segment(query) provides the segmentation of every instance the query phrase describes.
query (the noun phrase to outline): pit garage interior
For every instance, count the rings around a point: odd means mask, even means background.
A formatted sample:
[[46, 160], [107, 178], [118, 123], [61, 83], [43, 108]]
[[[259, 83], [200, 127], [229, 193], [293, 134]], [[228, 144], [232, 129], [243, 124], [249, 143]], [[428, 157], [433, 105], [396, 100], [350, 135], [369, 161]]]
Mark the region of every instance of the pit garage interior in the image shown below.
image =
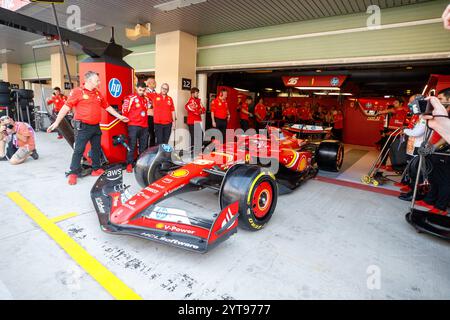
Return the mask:
[[[185, 105], [190, 93], [182, 88], [182, 79], [190, 79], [208, 108], [204, 125], [210, 127], [210, 103], [222, 86], [233, 92], [231, 99], [251, 95], [257, 100], [262, 97], [268, 105], [293, 102], [339, 108], [344, 112], [343, 142], [345, 146], [344, 162], [339, 172], [319, 171], [317, 177], [306, 182], [293, 192], [279, 197], [275, 213], [263, 230], [256, 232], [242, 230], [204, 255], [137, 238], [102, 232], [89, 192], [98, 178], [80, 178], [76, 186], [68, 186], [65, 174], [71, 161], [72, 147], [63, 140], [57, 140], [55, 133], [35, 132], [39, 160], [30, 159], [18, 167], [0, 161], [1, 182], [0, 247], [0, 299], [99, 300], [122, 299], [216, 300], [403, 299], [447, 299], [450, 294], [450, 255], [447, 241], [417, 232], [404, 218], [411, 204], [400, 200], [399, 175], [377, 187], [360, 182], [380, 153], [373, 143], [379, 140], [379, 119], [368, 119], [355, 104], [360, 101], [388, 106], [396, 98], [403, 98], [405, 108], [410, 95], [424, 92], [432, 75], [450, 76], [450, 32], [443, 29], [441, 15], [448, 1], [301, 1], [193, 1], [191, 6], [157, 9], [164, 1], [148, 0], [119, 1], [99, 0], [95, 1], [68, 1], [55, 7], [62, 27], [66, 27], [69, 6], [76, 5], [81, 9], [81, 26], [89, 26], [79, 33], [108, 43], [114, 26], [116, 43], [131, 51], [124, 59], [133, 69], [138, 80], [154, 75], [158, 84], [169, 83], [177, 114], [177, 128], [185, 128]], [[34, 92], [34, 104], [43, 111], [43, 98], [49, 97], [53, 86], [64, 88], [69, 80], [57, 42], [2, 24], [0, 44], [1, 79]], [[218, 191], [206, 189], [174, 196], [163, 203], [165, 207], [183, 209], [205, 219], [219, 212]], [[287, 86], [282, 78], [305, 77], [311, 84], [321, 78], [343, 77], [338, 94], [329, 88], [300, 89]], [[55, 23], [49, 4], [16, 1], [15, 12], [50, 23]], [[71, 42], [66, 48], [72, 82], [77, 86], [82, 83], [80, 67], [87, 54]], [[368, 16], [366, 10], [371, 3], [381, 7], [381, 29], [364, 30]], [[152, 35], [132, 41], [125, 36], [125, 29], [151, 21]], [[141, 190], [133, 174], [124, 173], [124, 181], [133, 195]], [[169, 141], [184, 141], [176, 134]], [[174, 149], [187, 149], [182, 142]]]

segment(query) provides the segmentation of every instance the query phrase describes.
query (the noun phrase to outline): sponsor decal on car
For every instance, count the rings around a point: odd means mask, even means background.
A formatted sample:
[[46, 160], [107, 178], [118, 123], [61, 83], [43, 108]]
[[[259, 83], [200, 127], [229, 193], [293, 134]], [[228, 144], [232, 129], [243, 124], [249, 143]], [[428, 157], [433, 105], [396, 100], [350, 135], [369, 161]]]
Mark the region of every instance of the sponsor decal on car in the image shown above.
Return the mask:
[[163, 190], [165, 189], [165, 187], [160, 185], [156, 183], [154, 183], [153, 182], [152, 187], [156, 187]]
[[148, 191], [154, 194], [158, 194], [159, 192], [159, 191], [150, 187], [146, 187], [144, 190]]
[[122, 169], [118, 168], [120, 169], [111, 170], [107, 171], [107, 180], [112, 181], [114, 181], [120, 179], [122, 176]]
[[102, 199], [100, 198], [95, 198], [96, 203], [98, 208], [100, 212], [104, 214], [106, 213], [104, 204]]
[[162, 182], [167, 184], [171, 184], [174, 180], [169, 178], [164, 178], [162, 181]]
[[191, 223], [190, 219], [189, 219], [186, 211], [178, 209], [160, 207], [156, 206], [150, 214], [146, 213], [143, 217], [150, 219], [164, 221], [164, 222], [181, 223], [185, 225], [191, 225]]
[[179, 169], [174, 171], [170, 174], [170, 175], [175, 178], [181, 178], [186, 177], [188, 176], [190, 172], [186, 169]]
[[150, 200], [151, 198], [145, 194], [145, 193], [141, 191], [142, 192], [137, 193], [136, 195], [137, 197], [141, 197], [147, 200]]
[[197, 250], [200, 248], [196, 245], [195, 245], [177, 240], [175, 239], [169, 239], [163, 236], [161, 237], [153, 234], [145, 233], [141, 233], [141, 235], [151, 239], [153, 239], [169, 243], [170, 244], [181, 246], [192, 249]]
[[177, 191], [185, 186], [185, 184], [181, 185], [171, 190], [166, 191], [164, 195], [164, 197], [168, 196], [168, 195], [173, 193]]
[[162, 223], [158, 223], [156, 226], [157, 229], [162, 229], [166, 231], [180, 233], [188, 234], [192, 235], [196, 233], [194, 232], [196, 231], [190, 230], [176, 226], [172, 226], [166, 225]]
[[198, 159], [194, 161], [193, 160], [193, 164], [204, 166], [214, 164], [214, 161], [210, 160], [202, 159]]

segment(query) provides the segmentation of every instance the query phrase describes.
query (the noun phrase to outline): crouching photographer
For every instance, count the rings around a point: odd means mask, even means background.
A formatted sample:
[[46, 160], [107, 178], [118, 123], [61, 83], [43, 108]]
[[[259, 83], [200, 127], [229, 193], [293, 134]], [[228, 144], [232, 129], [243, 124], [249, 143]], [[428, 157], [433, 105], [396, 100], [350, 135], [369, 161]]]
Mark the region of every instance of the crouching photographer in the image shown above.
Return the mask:
[[8, 161], [13, 165], [23, 164], [29, 157], [31, 157], [36, 160], [38, 159], [35, 143], [35, 134], [33, 129], [28, 123], [20, 122], [16, 122], [11, 118], [5, 116], [0, 118], [0, 161]]

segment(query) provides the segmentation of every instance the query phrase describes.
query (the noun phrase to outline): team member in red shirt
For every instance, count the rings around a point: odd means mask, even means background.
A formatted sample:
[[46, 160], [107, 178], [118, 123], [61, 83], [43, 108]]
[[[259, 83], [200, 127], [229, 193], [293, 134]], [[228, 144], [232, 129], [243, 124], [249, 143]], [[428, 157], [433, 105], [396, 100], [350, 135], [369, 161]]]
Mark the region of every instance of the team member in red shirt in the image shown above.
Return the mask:
[[[61, 89], [58, 87], [53, 88], [53, 93], [51, 98], [47, 100], [47, 105], [53, 105], [53, 113], [56, 118], [61, 109], [64, 105], [67, 100], [67, 97], [61, 93]], [[58, 131], [58, 139], [62, 139], [63, 137]]]
[[153, 103], [154, 122], [155, 126], [156, 142], [159, 145], [164, 144], [168, 144], [172, 130], [172, 128], [175, 128], [175, 123], [176, 119], [174, 103], [172, 98], [168, 95], [169, 89], [169, 85], [165, 82], [161, 87], [161, 93], [156, 95], [155, 95]]
[[147, 149], [149, 132], [148, 131], [148, 118], [147, 113], [151, 105], [150, 99], [146, 95], [146, 84], [140, 81], [137, 85], [135, 94], [131, 95], [125, 99], [122, 108], [122, 115], [129, 119], [128, 126], [128, 139], [129, 149], [127, 157], [127, 172], [132, 174], [136, 144], [139, 143], [139, 154], [141, 154]]
[[301, 120], [302, 124], [308, 124], [311, 119], [311, 114], [310, 109], [306, 106], [301, 106], [298, 110], [297, 114], [297, 118]]
[[245, 99], [247, 100], [241, 105], [240, 114], [240, 124], [243, 131], [245, 132], [250, 129], [249, 122], [249, 115], [250, 117], [249, 107], [253, 102], [253, 100], [251, 96], [249, 96]]
[[196, 155], [201, 151], [201, 147], [203, 143], [202, 115], [206, 113], [206, 109], [201, 102], [201, 100], [199, 97], [199, 89], [194, 87], [191, 91], [191, 96], [185, 107], [188, 113], [187, 122], [190, 134], [190, 144], [194, 155]]
[[286, 103], [285, 109], [283, 111], [283, 120], [293, 123], [294, 122], [296, 122], [297, 116], [297, 110], [290, 105], [290, 103]]
[[264, 106], [264, 102], [263, 98], [261, 98], [258, 103], [255, 107], [254, 113], [256, 120], [258, 128], [259, 129], [264, 129], [265, 127], [264, 123], [263, 122], [265, 119], [267, 115], [267, 109], [265, 105]]
[[148, 98], [149, 98], [152, 105], [148, 111], [148, 124], [149, 138], [148, 147], [152, 147], [156, 145], [156, 140], [154, 124], [153, 102], [157, 94], [156, 90], [157, 84], [154, 77], [149, 77], [145, 83], [147, 86], [147, 91], [146, 93]]
[[77, 131], [71, 165], [69, 175], [69, 184], [74, 186], [77, 182], [77, 178], [81, 171], [81, 162], [87, 143], [91, 142], [92, 160], [92, 165], [93, 169], [92, 176], [100, 176], [105, 172], [101, 167], [100, 157], [101, 157], [101, 132], [99, 124], [101, 120], [102, 110], [105, 110], [122, 121], [128, 122], [128, 119], [115, 111], [107, 102], [98, 90], [100, 79], [98, 73], [89, 70], [85, 75], [85, 82], [83, 86], [72, 90], [67, 101], [60, 111], [56, 120], [47, 130], [49, 132], [56, 130], [60, 123], [70, 110], [74, 110], [75, 129]]
[[217, 129], [221, 132], [223, 141], [225, 141], [226, 137], [226, 133], [228, 122], [230, 118], [230, 114], [227, 101], [228, 93], [226, 89], [222, 89], [217, 98], [212, 102], [211, 106], [211, 110], [212, 126]]

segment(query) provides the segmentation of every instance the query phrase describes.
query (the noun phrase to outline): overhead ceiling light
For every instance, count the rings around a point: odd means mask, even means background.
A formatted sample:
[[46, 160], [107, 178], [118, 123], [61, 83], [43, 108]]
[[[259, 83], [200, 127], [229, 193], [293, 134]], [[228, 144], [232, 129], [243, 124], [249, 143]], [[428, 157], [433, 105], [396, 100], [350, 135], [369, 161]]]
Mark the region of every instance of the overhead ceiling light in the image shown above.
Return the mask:
[[[60, 46], [60, 42], [51, 42], [49, 43], [38, 45], [33, 46], [32, 49], [38, 49], [42, 48], [55, 47]], [[63, 41], [63, 45], [66, 46], [70, 45], [69, 44], [69, 41]]]
[[391, 98], [391, 96], [390, 95], [386, 95], [386, 96], [383, 97], [387, 99]]
[[350, 93], [344, 93], [330, 92], [332, 93], [328, 93], [328, 95], [335, 96], [351, 96], [354, 94]]
[[167, 12], [192, 5], [202, 3], [208, 1], [206, 0], [174, 0], [172, 1], [167, 2], [157, 5], [153, 7], [158, 10]]
[[13, 49], [8, 49], [4, 48], [6, 49], [0, 49], [0, 55], [2, 55], [10, 53], [14, 51]]
[[408, 70], [412, 70], [414, 68], [410, 66], [409, 66], [405, 68]]
[[266, 88], [263, 90], [268, 91], [274, 91], [274, 89], [270, 88]]
[[79, 33], [82, 34], [83, 34], [100, 30], [104, 28], [105, 27], [96, 23], [92, 23], [92, 24], [87, 25], [77, 28], [74, 29], [74, 31]]
[[320, 90], [338, 91], [342, 90], [338, 87], [295, 87], [296, 89], [303, 90]]
[[321, 73], [323, 71], [319, 69], [316, 70], [317, 73]]
[[326, 92], [315, 92], [312, 94], [317, 95], [328, 95], [328, 93]]
[[238, 88], [234, 88], [235, 90], [245, 92], [249, 92], [249, 90]]

